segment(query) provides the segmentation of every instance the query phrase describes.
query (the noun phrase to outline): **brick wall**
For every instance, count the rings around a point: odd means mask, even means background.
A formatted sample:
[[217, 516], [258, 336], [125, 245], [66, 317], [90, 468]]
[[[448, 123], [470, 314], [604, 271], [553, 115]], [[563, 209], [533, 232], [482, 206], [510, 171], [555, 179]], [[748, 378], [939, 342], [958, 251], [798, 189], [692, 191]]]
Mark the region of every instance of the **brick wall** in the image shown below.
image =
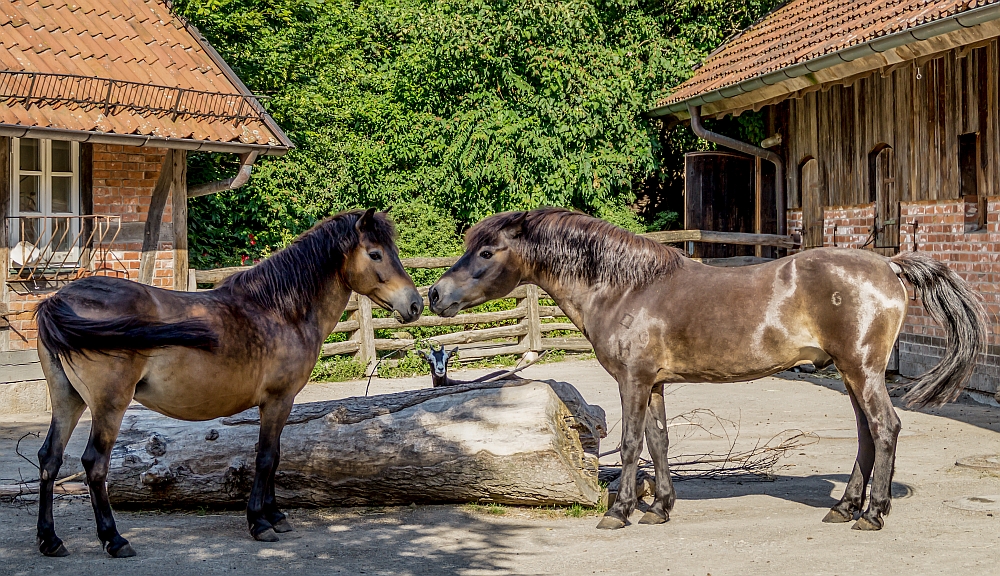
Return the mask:
[[[159, 176], [165, 152], [160, 149], [98, 144], [93, 148], [93, 213], [121, 216], [123, 227], [133, 233], [114, 243], [103, 261], [94, 261], [94, 267], [106, 269], [104, 274], [137, 280], [142, 246], [141, 234], [137, 237], [134, 233], [146, 221], [153, 189]], [[37, 332], [32, 318], [35, 305], [47, 295], [20, 295], [8, 290], [9, 312], [18, 314], [9, 317], [12, 326], [20, 335], [10, 330], [9, 341], [11, 350], [34, 349]], [[156, 255], [153, 285], [164, 288], [173, 287], [173, 257], [171, 241], [161, 241]], [[163, 222], [171, 222], [171, 203], [168, 198], [163, 215]]]
[[[916, 250], [945, 262], [971, 285], [982, 297], [993, 323], [987, 354], [982, 357], [969, 384], [969, 392], [983, 400], [991, 399], [997, 392], [1000, 378], [1000, 263], [1000, 197], [989, 198], [985, 229], [972, 231], [969, 223], [970, 206], [962, 200], [903, 202], [900, 208], [900, 246], [902, 251]], [[910, 300], [907, 317], [899, 339], [899, 370], [904, 376], [913, 377], [922, 374], [935, 365], [943, 355], [945, 344], [945, 332], [925, 311], [920, 301]], [[824, 208], [824, 246], [833, 246], [835, 225], [837, 246], [857, 248], [866, 243], [873, 220], [873, 204]], [[801, 210], [789, 210], [788, 215], [788, 230], [795, 231], [801, 227]]]

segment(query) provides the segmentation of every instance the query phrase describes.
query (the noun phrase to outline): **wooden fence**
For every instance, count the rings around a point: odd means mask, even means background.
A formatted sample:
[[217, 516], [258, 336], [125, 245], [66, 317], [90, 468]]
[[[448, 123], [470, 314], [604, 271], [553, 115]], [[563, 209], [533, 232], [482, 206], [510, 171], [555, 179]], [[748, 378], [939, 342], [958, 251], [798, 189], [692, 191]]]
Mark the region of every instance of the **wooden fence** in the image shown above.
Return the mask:
[[[370, 367], [380, 352], [409, 349], [419, 344], [412, 338], [376, 338], [376, 330], [397, 330], [404, 334], [409, 329], [423, 327], [462, 326], [464, 330], [427, 338], [426, 341], [448, 346], [458, 346], [462, 360], [555, 349], [571, 351], [591, 351], [593, 346], [582, 336], [549, 336], [553, 332], [578, 331], [558, 306], [541, 304], [549, 296], [535, 285], [519, 286], [505, 297], [516, 299], [516, 306], [511, 310], [460, 313], [452, 319], [428, 314], [409, 324], [403, 324], [391, 317], [386, 318], [374, 317], [372, 302], [366, 297], [352, 294], [346, 308], [347, 318], [336, 326], [334, 333], [347, 333], [346, 341], [323, 344], [322, 356], [352, 355], [360, 362]], [[662, 243], [703, 242], [764, 245], [791, 248], [797, 246], [797, 239], [787, 236], [682, 230], [648, 233], [649, 237]], [[193, 270], [193, 280], [198, 284], [216, 285], [246, 267], [234, 267], [209, 270]], [[403, 267], [411, 269], [437, 269], [451, 267], [458, 257], [403, 258]], [[730, 259], [704, 259], [706, 263], [722, 266], [746, 265], [763, 261], [753, 257], [738, 257]], [[477, 325], [516, 320], [513, 324], [477, 329]], [[429, 310], [427, 295], [430, 286], [418, 287], [425, 304], [425, 310]]]

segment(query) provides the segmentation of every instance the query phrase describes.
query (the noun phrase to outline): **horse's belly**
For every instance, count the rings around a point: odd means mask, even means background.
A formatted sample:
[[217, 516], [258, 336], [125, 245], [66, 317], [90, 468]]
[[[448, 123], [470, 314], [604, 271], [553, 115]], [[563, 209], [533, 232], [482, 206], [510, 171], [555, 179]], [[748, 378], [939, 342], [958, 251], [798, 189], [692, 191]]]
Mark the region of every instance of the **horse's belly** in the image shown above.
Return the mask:
[[193, 364], [191, 357], [183, 361], [179, 359], [170, 360], [161, 356], [150, 359], [150, 364], [143, 378], [136, 387], [134, 399], [146, 407], [171, 417], [186, 420], [207, 420], [231, 415], [240, 412], [258, 404], [256, 380], [251, 374], [242, 374], [237, 370], [211, 363]]

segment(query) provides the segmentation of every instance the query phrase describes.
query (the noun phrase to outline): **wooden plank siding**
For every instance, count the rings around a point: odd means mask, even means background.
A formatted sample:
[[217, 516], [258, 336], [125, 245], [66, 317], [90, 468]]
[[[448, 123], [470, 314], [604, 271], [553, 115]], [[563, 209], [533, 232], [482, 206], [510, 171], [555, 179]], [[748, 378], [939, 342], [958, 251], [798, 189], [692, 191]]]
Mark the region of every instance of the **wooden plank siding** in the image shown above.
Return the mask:
[[935, 59], [924, 61], [916, 60], [840, 84], [822, 86], [788, 102], [786, 110], [772, 104], [764, 110], [773, 118], [783, 118], [789, 132], [783, 135], [789, 209], [801, 209], [801, 166], [812, 157], [818, 160], [819, 199], [822, 206], [833, 207], [870, 204], [873, 155], [886, 146], [893, 147], [896, 167], [895, 179], [900, 201], [953, 200], [960, 196], [959, 135], [979, 132], [979, 198], [997, 195], [1000, 178], [1000, 105], [1000, 50], [997, 39], [975, 49], [954, 49]]

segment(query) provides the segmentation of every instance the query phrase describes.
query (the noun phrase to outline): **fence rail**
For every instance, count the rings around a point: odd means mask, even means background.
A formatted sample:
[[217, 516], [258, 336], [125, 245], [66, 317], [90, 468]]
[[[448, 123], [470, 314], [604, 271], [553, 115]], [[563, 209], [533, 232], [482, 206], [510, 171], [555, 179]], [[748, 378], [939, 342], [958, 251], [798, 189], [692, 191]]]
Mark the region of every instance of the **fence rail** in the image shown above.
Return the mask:
[[[426, 341], [449, 346], [456, 345], [460, 350], [460, 358], [467, 360], [507, 354], [521, 354], [555, 349], [571, 351], [589, 351], [593, 348], [588, 340], [581, 336], [547, 336], [553, 332], [562, 331], [579, 332], [558, 306], [541, 304], [550, 297], [535, 285], [517, 287], [504, 298], [516, 298], [516, 306], [511, 310], [461, 313], [451, 319], [427, 314], [411, 324], [403, 324], [394, 318], [378, 318], [372, 316], [372, 302], [366, 297], [352, 294], [346, 309], [347, 319], [337, 324], [333, 333], [347, 333], [348, 340], [324, 344], [321, 355], [325, 357], [350, 354], [370, 368], [378, 353], [406, 349], [418, 343], [412, 338], [376, 338], [375, 330], [398, 330], [402, 332], [412, 328], [454, 326], [464, 326], [462, 331], [430, 337]], [[662, 243], [693, 242], [757, 244], [789, 248], [797, 245], [797, 238], [767, 234], [747, 234], [686, 230], [650, 233], [645, 235]], [[451, 267], [459, 257], [424, 257], [402, 259], [403, 267], [413, 269], [436, 269]], [[232, 275], [248, 267], [231, 267], [211, 270], [195, 270], [194, 275], [197, 284], [217, 285]], [[765, 260], [741, 257], [733, 259], [702, 259], [706, 263], [721, 266], [756, 264]], [[474, 326], [512, 320], [518, 320], [515, 324], [484, 328]], [[429, 286], [417, 287], [428, 309], [427, 293]]]

